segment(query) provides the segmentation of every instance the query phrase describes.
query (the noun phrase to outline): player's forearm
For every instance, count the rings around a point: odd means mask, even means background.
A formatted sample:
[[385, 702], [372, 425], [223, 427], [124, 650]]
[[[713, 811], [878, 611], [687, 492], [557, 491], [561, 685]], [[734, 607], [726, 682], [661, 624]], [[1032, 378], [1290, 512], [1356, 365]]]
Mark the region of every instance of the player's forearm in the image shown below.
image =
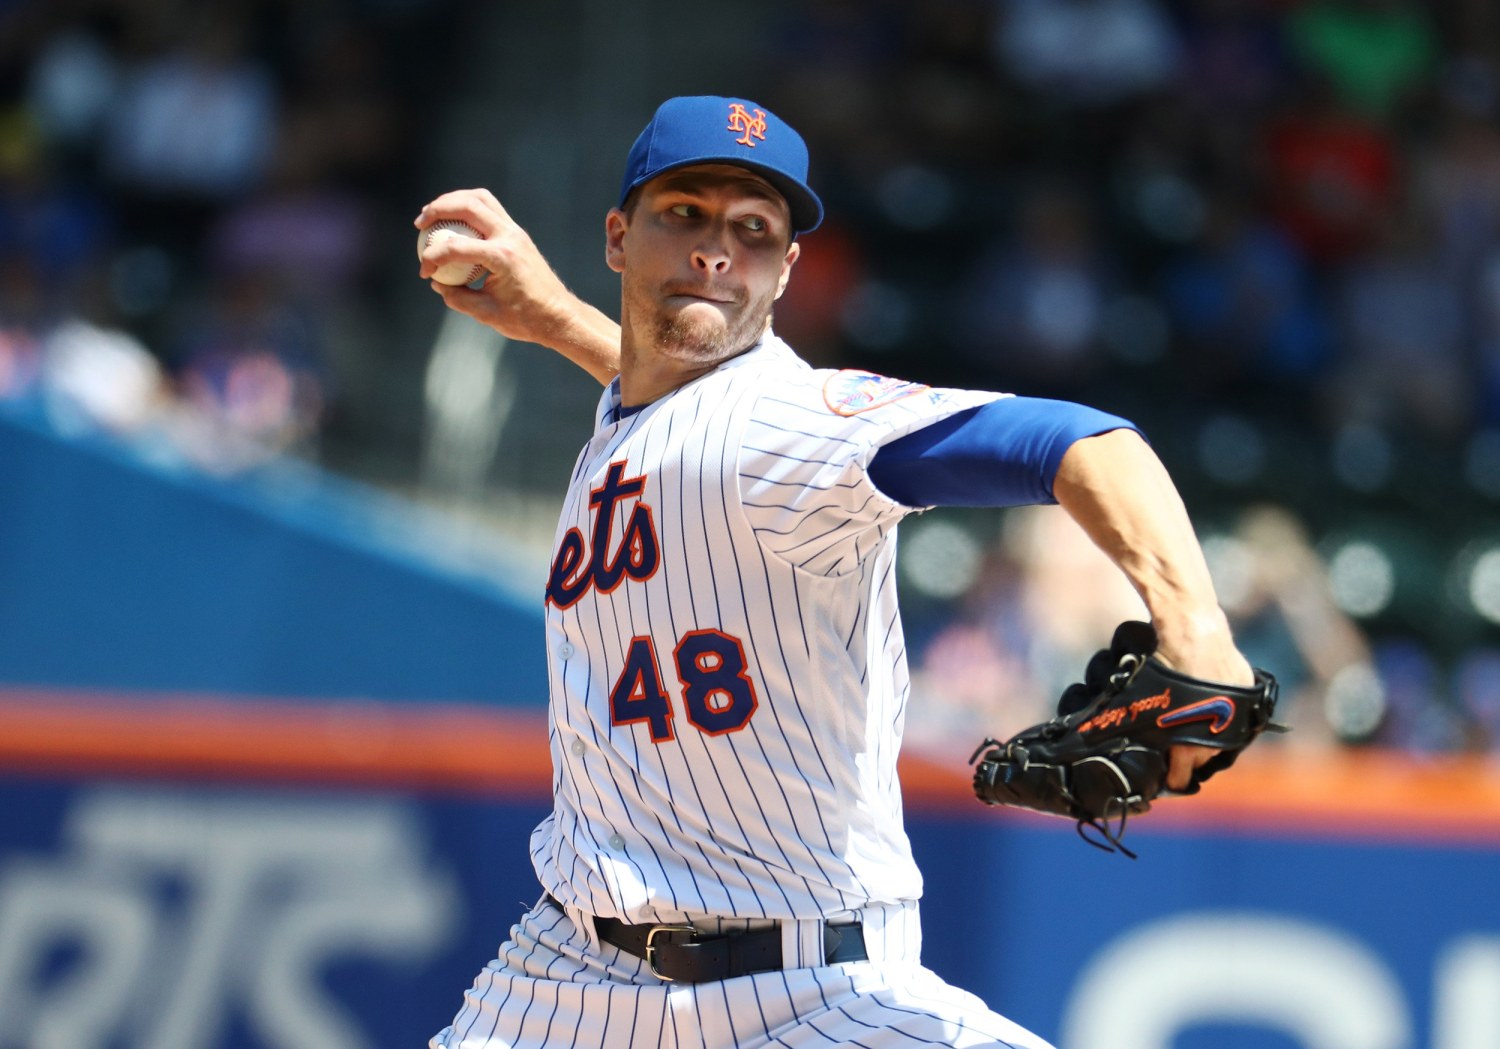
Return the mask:
[[492, 279], [483, 290], [443, 285], [433, 282], [432, 286], [450, 308], [469, 316], [511, 339], [533, 343], [552, 350], [576, 364], [603, 385], [609, 383], [619, 371], [620, 327], [615, 321], [569, 292], [558, 281], [555, 292], [545, 297], [518, 294]]
[[576, 306], [570, 313], [559, 320], [555, 329], [543, 344], [576, 364], [603, 385], [607, 385], [619, 371], [620, 351], [620, 325], [601, 311], [575, 298]]
[[1117, 430], [1075, 442], [1064, 456], [1054, 482], [1054, 495], [1063, 507], [1127, 576], [1145, 603], [1159, 634], [1161, 657], [1185, 671], [1213, 680], [1247, 683], [1253, 679], [1248, 666], [1233, 644], [1227, 619], [1219, 605], [1207, 565], [1183, 502], [1160, 460], [1140, 436], [1129, 430]]

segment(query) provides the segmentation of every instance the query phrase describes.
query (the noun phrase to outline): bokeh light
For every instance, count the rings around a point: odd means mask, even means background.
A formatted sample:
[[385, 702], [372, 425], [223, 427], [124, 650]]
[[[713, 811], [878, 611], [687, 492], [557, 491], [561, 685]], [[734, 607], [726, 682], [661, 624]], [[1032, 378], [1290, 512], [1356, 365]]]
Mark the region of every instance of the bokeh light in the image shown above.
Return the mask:
[[1387, 608], [1395, 594], [1396, 574], [1391, 559], [1382, 548], [1369, 541], [1352, 540], [1339, 547], [1329, 561], [1329, 578], [1333, 596], [1339, 607], [1350, 615], [1365, 618], [1377, 615]]

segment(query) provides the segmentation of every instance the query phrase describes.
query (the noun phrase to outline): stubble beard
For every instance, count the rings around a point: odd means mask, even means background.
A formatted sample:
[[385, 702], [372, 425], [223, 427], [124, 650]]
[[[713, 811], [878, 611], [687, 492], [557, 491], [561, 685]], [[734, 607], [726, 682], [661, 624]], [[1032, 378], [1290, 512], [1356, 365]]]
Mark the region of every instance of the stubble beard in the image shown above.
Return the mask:
[[728, 323], [720, 316], [703, 317], [700, 311], [685, 309], [670, 313], [657, 313], [654, 325], [654, 342], [659, 351], [675, 359], [694, 364], [708, 364], [734, 356], [747, 349], [760, 339], [775, 300], [775, 293], [771, 292], [749, 303]]

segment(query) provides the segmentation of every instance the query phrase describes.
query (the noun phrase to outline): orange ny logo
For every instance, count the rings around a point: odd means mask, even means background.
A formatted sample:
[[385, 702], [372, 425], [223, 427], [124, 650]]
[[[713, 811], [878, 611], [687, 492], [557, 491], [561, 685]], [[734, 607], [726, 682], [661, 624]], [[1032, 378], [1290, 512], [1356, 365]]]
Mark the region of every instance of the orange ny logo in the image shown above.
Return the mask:
[[767, 123], [764, 111], [756, 108], [753, 117], [741, 103], [732, 103], [730, 107], [729, 122], [727, 130], [739, 132], [740, 136], [736, 141], [740, 144], [754, 148], [752, 137], [764, 140]]

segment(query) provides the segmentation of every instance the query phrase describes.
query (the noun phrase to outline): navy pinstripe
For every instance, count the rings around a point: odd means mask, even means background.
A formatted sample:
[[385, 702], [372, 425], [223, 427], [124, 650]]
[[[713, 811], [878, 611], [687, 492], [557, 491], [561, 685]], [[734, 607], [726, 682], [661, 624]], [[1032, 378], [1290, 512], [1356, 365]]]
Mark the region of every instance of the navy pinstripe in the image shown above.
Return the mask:
[[[622, 419], [616, 383], [601, 398], [594, 435], [579, 455], [557, 529], [558, 555], [546, 610], [555, 809], [533, 833], [530, 852], [542, 886], [565, 910], [540, 904], [521, 919], [498, 957], [474, 983], [453, 1026], [433, 1039], [435, 1049], [535, 1049], [547, 1045], [904, 1049], [913, 1045], [1049, 1047], [920, 965], [919, 875], [903, 829], [896, 764], [909, 684], [895, 585], [895, 526], [911, 509], [884, 495], [867, 476], [870, 461], [889, 442], [1001, 395], [896, 385], [878, 377], [814, 371], [770, 335], [760, 345]], [[637, 922], [694, 923], [713, 931], [722, 920], [788, 921], [782, 948], [798, 961], [786, 969], [709, 984], [665, 985], [638, 960], [594, 938], [591, 914]], [[819, 964], [823, 920], [861, 919], [870, 961], [829, 967]]]

